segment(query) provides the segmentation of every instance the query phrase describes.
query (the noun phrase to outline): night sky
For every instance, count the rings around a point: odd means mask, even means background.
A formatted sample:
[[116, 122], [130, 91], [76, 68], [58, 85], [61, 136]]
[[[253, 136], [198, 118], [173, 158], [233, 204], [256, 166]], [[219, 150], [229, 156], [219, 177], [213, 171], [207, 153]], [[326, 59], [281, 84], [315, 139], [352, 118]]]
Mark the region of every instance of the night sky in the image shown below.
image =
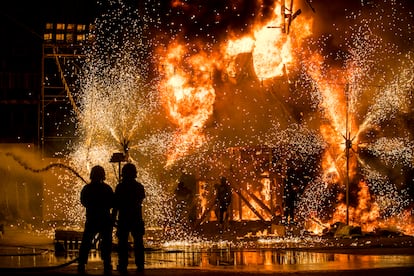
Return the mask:
[[[201, 38], [209, 40], [213, 43], [230, 32], [241, 34], [249, 32], [253, 21], [260, 17], [264, 22], [272, 12], [271, 8], [274, 1], [268, 0], [259, 1], [241, 0], [224, 1], [220, 0], [178, 0], [164, 1], [148, 0], [144, 1], [132, 0], [124, 0], [125, 5], [137, 7], [152, 19], [151, 25], [165, 36], [180, 36], [188, 39]], [[352, 14], [362, 13], [374, 17], [381, 18], [382, 26], [374, 26], [380, 31], [388, 33], [390, 40], [399, 41], [406, 47], [413, 47], [412, 26], [406, 26], [413, 17], [414, 1], [406, 0], [401, 1], [357, 0], [344, 1], [340, 0], [329, 1], [323, 0], [296, 0], [293, 7], [294, 11], [301, 10], [300, 16], [310, 16], [314, 18], [315, 22], [314, 36], [328, 33], [341, 34], [346, 26], [352, 25], [354, 21]], [[12, 29], [18, 32], [32, 33], [34, 36], [41, 35], [45, 23], [49, 21], [78, 22], [91, 22], [108, 6], [121, 1], [109, 1], [81, 0], [61, 1], [41, 0], [39, 1], [4, 1], [0, 4], [1, 22], [2, 28]], [[392, 26], [386, 24], [393, 21]]]

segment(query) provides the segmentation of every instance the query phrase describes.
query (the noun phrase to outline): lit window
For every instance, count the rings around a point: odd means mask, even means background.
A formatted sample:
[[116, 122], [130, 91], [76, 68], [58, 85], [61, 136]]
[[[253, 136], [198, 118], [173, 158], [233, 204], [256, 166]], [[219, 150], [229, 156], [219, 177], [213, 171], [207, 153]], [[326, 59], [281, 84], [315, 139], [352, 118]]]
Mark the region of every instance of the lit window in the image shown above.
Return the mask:
[[65, 35], [62, 33], [58, 33], [60, 34], [56, 34], [56, 40], [59, 41], [63, 41], [65, 39]]
[[58, 23], [56, 27], [57, 30], [64, 30], [65, 28], [65, 24], [63, 23]]
[[67, 32], [66, 37], [67, 42], [73, 42], [74, 40], [74, 35], [72, 33], [68, 33]]
[[69, 31], [73, 31], [75, 28], [75, 24], [67, 24], [67, 30]]
[[77, 37], [77, 41], [84, 41], [85, 39], [85, 34], [78, 34]]
[[52, 33], [45, 33], [44, 36], [44, 40], [47, 41], [51, 41], [53, 36], [52, 37]]
[[53, 23], [46, 23], [46, 30], [53, 30]]
[[77, 25], [77, 31], [84, 31], [86, 26], [82, 24], [78, 24], [80, 25]]

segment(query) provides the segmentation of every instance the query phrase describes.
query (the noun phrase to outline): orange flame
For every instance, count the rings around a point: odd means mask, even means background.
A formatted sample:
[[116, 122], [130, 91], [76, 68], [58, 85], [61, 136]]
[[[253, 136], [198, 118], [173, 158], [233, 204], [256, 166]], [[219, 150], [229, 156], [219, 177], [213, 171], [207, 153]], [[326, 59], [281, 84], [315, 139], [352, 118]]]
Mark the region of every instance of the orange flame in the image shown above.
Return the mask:
[[[370, 194], [368, 185], [362, 179], [358, 184], [359, 191], [358, 192], [358, 200], [356, 206], [348, 206], [349, 218], [349, 224], [355, 226], [360, 226], [362, 232], [374, 232], [379, 229], [388, 229], [397, 232], [401, 232], [407, 235], [414, 235], [413, 217], [412, 216], [410, 210], [405, 210], [400, 217], [394, 217], [383, 219], [380, 214], [380, 208], [376, 202], [374, 197]], [[345, 203], [341, 203], [336, 206], [332, 219], [325, 224], [318, 219], [316, 214], [312, 215], [310, 219], [307, 221], [305, 226], [307, 230], [316, 234], [321, 234], [323, 230], [329, 228], [333, 223], [342, 221], [342, 222], [346, 220], [346, 211], [347, 207]], [[338, 197], [338, 201], [342, 202], [344, 195], [339, 193]]]
[[204, 52], [200, 52], [187, 58], [184, 57], [189, 54], [185, 46], [176, 41], [168, 47], [164, 62], [163, 71], [165, 79], [161, 86], [161, 90], [162, 98], [170, 119], [178, 128], [170, 152], [168, 156], [167, 165], [171, 164], [177, 159], [183, 156], [193, 148], [197, 148], [203, 144], [205, 138], [202, 132], [203, 127], [213, 111], [213, 105], [215, 98], [215, 93], [211, 78], [211, 73], [214, 68], [213, 60]]
[[[267, 79], [286, 74], [286, 65], [292, 62], [294, 58], [293, 43], [293, 36], [284, 34], [279, 30], [273, 30], [272, 26], [282, 26], [285, 19], [280, 12], [283, 8], [276, 2], [273, 15], [267, 22], [256, 22], [251, 34], [240, 39], [227, 39], [224, 53], [207, 53], [203, 51], [201, 46], [196, 49], [190, 49], [187, 44], [174, 41], [168, 46], [163, 59], [162, 71], [164, 79], [161, 85], [161, 92], [165, 107], [171, 120], [178, 128], [173, 144], [168, 155], [167, 165], [171, 164], [194, 148], [201, 146], [205, 138], [201, 130], [212, 113], [215, 99], [215, 93], [211, 76], [215, 68], [224, 68], [230, 76], [234, 75], [235, 67], [234, 59], [238, 54], [251, 51], [255, 72], [259, 79]], [[301, 30], [296, 37], [298, 41], [310, 34], [311, 19], [296, 18], [295, 23]], [[183, 5], [182, 1], [172, 1], [173, 6]]]
[[299, 46], [305, 38], [311, 35], [311, 27], [313, 23], [312, 18], [296, 18], [293, 26], [292, 24], [292, 33], [288, 35], [284, 29], [285, 19], [284, 14], [280, 12], [284, 8], [276, 1], [274, 8], [273, 16], [266, 22], [257, 22], [254, 27], [252, 33], [240, 38], [230, 39], [225, 46], [225, 58], [230, 61], [226, 72], [232, 77], [234, 70], [234, 59], [238, 54], [252, 52], [253, 65], [257, 78], [261, 80], [264, 80], [285, 75], [287, 73], [288, 67], [295, 59], [294, 46]]
[[[328, 71], [324, 69], [322, 56], [318, 54], [313, 54], [310, 59], [308, 69], [308, 73], [316, 83], [318, 91], [320, 94], [320, 107], [325, 118], [326, 123], [320, 125], [320, 132], [329, 146], [329, 150], [325, 152], [322, 161], [322, 166], [324, 173], [324, 177], [328, 183], [338, 183], [340, 176], [346, 173], [346, 157], [344, 154], [346, 147], [347, 125], [346, 127], [347, 108], [346, 97], [344, 89], [344, 72], [332, 69]], [[351, 164], [350, 168], [356, 167], [356, 159]], [[354, 168], [349, 171], [355, 171]]]
[[[356, 225], [361, 226], [362, 231], [371, 232], [379, 227], [378, 219], [380, 216], [379, 207], [373, 200], [369, 192], [369, 189], [366, 183], [362, 179], [358, 185], [359, 189], [358, 196], [358, 203], [356, 207], [350, 206], [348, 208], [351, 225]], [[343, 203], [336, 207], [336, 211], [333, 215], [333, 222], [338, 221], [345, 221], [346, 211], [347, 206]]]
[[[203, 51], [201, 46], [196, 49], [190, 49], [187, 44], [174, 41], [168, 46], [164, 57], [162, 71], [164, 79], [161, 85], [162, 96], [171, 121], [179, 127], [173, 145], [168, 155], [168, 164], [172, 164], [179, 158], [185, 155], [192, 149], [202, 145], [204, 137], [202, 129], [213, 111], [213, 104], [215, 100], [215, 93], [211, 76], [212, 72], [218, 67], [233, 77], [236, 67], [234, 60], [239, 53], [250, 52], [252, 56], [254, 69], [258, 78], [262, 80], [284, 75], [287, 71], [287, 65], [294, 61], [294, 53], [293, 46], [301, 42], [307, 36], [311, 34], [312, 19], [301, 17], [295, 18], [295, 27], [292, 27], [292, 34], [287, 35], [280, 30], [276, 30], [272, 27], [280, 28], [285, 22], [286, 18], [283, 12], [285, 8], [276, 3], [272, 17], [264, 23], [259, 19], [253, 26], [251, 34], [241, 38], [231, 39], [225, 39], [224, 53], [207, 53]], [[173, 6], [184, 5], [181, 1], [172, 1]]]

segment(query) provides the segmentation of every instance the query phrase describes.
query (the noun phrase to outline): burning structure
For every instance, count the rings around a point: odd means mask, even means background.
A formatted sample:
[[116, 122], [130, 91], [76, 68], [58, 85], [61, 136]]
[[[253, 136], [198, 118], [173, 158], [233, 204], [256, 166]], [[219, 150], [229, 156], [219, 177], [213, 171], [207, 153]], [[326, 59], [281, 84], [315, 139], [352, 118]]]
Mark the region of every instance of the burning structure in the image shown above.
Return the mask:
[[[233, 199], [231, 208], [231, 220], [278, 221], [283, 218], [290, 186], [295, 186], [294, 214], [290, 213], [307, 230], [319, 233], [321, 226], [340, 221], [360, 225], [366, 231], [392, 223], [408, 234], [413, 234], [413, 109], [414, 65], [411, 42], [407, 43], [402, 37], [412, 37], [411, 15], [403, 4], [385, 0], [371, 5], [336, 1], [338, 10], [350, 9], [345, 16], [336, 17], [324, 4], [307, 1], [214, 1], [214, 9], [202, 1], [177, 1], [160, 2], [146, 1], [139, 7], [129, 6], [128, 1], [108, 1], [107, 10], [96, 19], [92, 34], [95, 41], [85, 47], [85, 59], [78, 85], [80, 91], [72, 91], [76, 101], [76, 139], [70, 146], [67, 163], [84, 176], [94, 164], [103, 164], [114, 186], [118, 180], [108, 161], [113, 152], [127, 151], [128, 161], [137, 163], [140, 178], [146, 187], [148, 195], [144, 207], [148, 225], [162, 225], [172, 217], [171, 202], [176, 184], [183, 174], [193, 176], [189, 187], [197, 198], [197, 222], [216, 219], [210, 198], [215, 184], [223, 174], [232, 183]], [[75, 204], [83, 182], [67, 187], [67, 195], [61, 204], [68, 207], [68, 217], [78, 217], [81, 208]], [[380, 10], [392, 13], [384, 21], [376, 15]], [[325, 20], [330, 16], [343, 19], [329, 25]]]

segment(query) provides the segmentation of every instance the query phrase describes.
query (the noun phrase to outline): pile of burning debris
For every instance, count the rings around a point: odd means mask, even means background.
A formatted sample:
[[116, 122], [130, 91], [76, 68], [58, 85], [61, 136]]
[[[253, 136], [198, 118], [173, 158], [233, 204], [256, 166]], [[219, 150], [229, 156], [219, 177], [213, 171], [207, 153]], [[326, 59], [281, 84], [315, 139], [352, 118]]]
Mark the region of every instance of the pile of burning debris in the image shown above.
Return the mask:
[[406, 236], [396, 227], [381, 228], [375, 229], [373, 232], [363, 233], [360, 226], [356, 226], [348, 225], [341, 222], [337, 222], [324, 229], [323, 234], [325, 236], [339, 238], [350, 238], [366, 236], [390, 237]]

